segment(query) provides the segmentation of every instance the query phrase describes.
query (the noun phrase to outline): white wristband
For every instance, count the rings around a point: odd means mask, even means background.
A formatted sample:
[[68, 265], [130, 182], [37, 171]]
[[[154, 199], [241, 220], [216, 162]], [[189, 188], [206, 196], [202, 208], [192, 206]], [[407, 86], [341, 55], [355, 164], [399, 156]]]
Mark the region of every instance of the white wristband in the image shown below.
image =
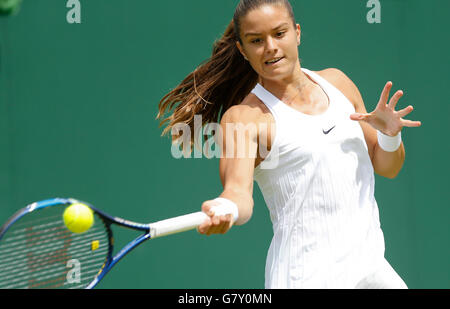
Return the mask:
[[230, 200], [228, 199], [219, 197], [213, 200], [216, 201], [220, 203], [219, 205], [211, 207], [211, 211], [213, 211], [215, 215], [219, 216], [223, 215], [232, 214], [234, 222], [236, 222], [238, 218], [238, 208], [236, 204]]
[[386, 135], [381, 132], [377, 130], [378, 142], [378, 143], [381, 148], [382, 149], [387, 152], [394, 152], [398, 150], [402, 142], [401, 133], [401, 132], [397, 135], [393, 137]]

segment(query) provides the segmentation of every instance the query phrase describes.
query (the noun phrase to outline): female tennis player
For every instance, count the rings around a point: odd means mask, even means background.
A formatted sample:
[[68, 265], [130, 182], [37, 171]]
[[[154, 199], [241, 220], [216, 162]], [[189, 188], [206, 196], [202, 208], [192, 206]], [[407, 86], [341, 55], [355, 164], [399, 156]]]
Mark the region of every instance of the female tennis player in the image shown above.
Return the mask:
[[[168, 111], [174, 111], [161, 124], [169, 122], [164, 134], [180, 123], [193, 127], [194, 115], [201, 115], [203, 124], [220, 121], [222, 132], [222, 155], [220, 159], [220, 176], [224, 189], [218, 198], [204, 202], [201, 209], [211, 217], [197, 228], [199, 232], [207, 235], [225, 233], [234, 225], [243, 225], [251, 219], [253, 208], [253, 181], [257, 182], [270, 212], [274, 234], [266, 261], [265, 288], [408, 288], [404, 282], [384, 258], [384, 236], [380, 227], [378, 206], [374, 196], [374, 173], [389, 178], [395, 178], [401, 170], [406, 154], [401, 138], [402, 127], [419, 127], [421, 122], [402, 119], [413, 110], [412, 105], [396, 112], [395, 107], [404, 92], [398, 90], [389, 101], [392, 82], [386, 83], [375, 111], [367, 113], [363, 100], [355, 84], [340, 70], [331, 68], [316, 72], [301, 67], [298, 51], [301, 37], [301, 26], [296, 23], [292, 7], [288, 0], [241, 0], [236, 9], [233, 19], [221, 39], [214, 44], [212, 57], [184, 79], [182, 83], [161, 100], [158, 118]], [[226, 126], [256, 124], [256, 130], [247, 130], [240, 140], [233, 131], [227, 131]], [[239, 149], [241, 146], [248, 152], [246, 156], [224, 156], [228, 149]], [[210, 207], [220, 205], [234, 215], [215, 216]], [[261, 166], [268, 161], [277, 163], [268, 168]], [[259, 149], [269, 149], [264, 155]], [[173, 135], [174, 140], [180, 137]]]

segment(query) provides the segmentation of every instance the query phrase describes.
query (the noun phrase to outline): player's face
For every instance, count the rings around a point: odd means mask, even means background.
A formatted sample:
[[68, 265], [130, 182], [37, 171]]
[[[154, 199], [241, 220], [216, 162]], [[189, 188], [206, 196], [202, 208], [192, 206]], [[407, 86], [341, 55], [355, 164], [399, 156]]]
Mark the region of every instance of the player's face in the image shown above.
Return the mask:
[[241, 21], [241, 36], [242, 44], [237, 41], [237, 45], [242, 54], [246, 57], [255, 71], [262, 77], [268, 79], [281, 79], [292, 75], [299, 63], [298, 54], [298, 47], [300, 43], [300, 27], [297, 23], [295, 27], [286, 7], [279, 5], [265, 5], [257, 9], [250, 11]]

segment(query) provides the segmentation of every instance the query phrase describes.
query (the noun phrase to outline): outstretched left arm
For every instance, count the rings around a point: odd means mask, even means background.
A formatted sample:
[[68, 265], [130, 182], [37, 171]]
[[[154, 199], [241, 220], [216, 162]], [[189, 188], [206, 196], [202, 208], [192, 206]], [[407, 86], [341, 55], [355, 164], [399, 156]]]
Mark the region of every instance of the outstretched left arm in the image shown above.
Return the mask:
[[393, 84], [389, 82], [385, 85], [376, 108], [373, 112], [367, 113], [361, 94], [355, 84], [342, 72], [337, 69], [329, 69], [324, 71], [324, 75], [329, 77], [331, 82], [354, 104], [356, 113], [351, 115], [351, 119], [355, 121], [359, 121], [362, 128], [369, 151], [375, 173], [386, 178], [395, 178], [399, 173], [403, 165], [405, 158], [405, 149], [402, 141], [399, 148], [393, 152], [387, 152], [381, 148], [378, 141], [377, 130], [388, 136], [395, 136], [399, 134], [403, 127], [417, 127], [421, 126], [421, 121], [413, 121], [402, 119], [407, 115], [413, 111], [413, 107], [409, 106], [399, 111], [394, 111], [399, 99], [404, 95], [403, 91], [397, 91], [388, 103], [389, 94]]

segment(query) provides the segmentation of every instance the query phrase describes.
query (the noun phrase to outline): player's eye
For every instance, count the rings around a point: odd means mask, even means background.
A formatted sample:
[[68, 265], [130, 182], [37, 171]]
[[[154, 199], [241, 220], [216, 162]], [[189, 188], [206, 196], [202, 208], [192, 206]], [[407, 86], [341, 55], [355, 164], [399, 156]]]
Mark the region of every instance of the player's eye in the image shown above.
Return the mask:
[[251, 43], [256, 44], [260, 43], [261, 41], [262, 43], [262, 40], [258, 38], [256, 39], [251, 40]]

